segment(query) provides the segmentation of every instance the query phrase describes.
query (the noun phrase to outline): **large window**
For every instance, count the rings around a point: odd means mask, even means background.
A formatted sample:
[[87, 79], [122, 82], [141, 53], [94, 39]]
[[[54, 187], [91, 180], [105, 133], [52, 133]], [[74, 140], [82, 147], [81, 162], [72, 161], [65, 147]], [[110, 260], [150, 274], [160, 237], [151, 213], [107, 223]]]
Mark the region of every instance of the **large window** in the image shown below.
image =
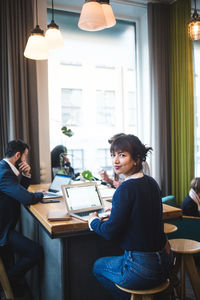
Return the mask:
[[200, 42], [195, 42], [194, 45], [194, 85], [195, 89], [194, 94], [194, 110], [195, 134], [194, 132], [195, 140], [195, 176], [200, 176]]
[[[136, 27], [134, 22], [118, 21], [116, 26], [112, 28], [97, 32], [88, 32], [80, 30], [77, 25], [79, 16], [71, 13], [56, 11], [56, 20], [62, 31], [65, 43], [64, 48], [51, 53], [48, 64], [49, 68], [49, 98], [50, 120], [50, 139], [51, 149], [57, 145], [62, 144], [68, 148], [68, 152], [71, 156], [70, 160], [75, 170], [88, 169], [94, 172], [100, 168], [111, 169], [111, 160], [110, 160], [108, 139], [115, 134], [121, 132], [138, 134], [138, 115], [139, 109], [137, 87], [136, 56]], [[75, 134], [69, 138], [62, 134], [61, 129], [64, 125], [70, 128]]]

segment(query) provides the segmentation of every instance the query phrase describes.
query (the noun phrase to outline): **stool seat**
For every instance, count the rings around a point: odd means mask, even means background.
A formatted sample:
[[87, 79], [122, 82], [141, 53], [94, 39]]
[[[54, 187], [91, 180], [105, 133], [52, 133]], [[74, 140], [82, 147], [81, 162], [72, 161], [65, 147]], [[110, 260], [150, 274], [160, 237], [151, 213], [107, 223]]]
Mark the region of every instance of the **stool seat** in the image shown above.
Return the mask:
[[164, 223], [164, 232], [167, 234], [177, 231], [178, 227], [177, 229], [177, 226], [173, 225], [174, 224]]
[[169, 240], [170, 246], [176, 257], [176, 261], [173, 275], [174, 279], [174, 280], [171, 281], [173, 282], [177, 281], [177, 275], [180, 268], [180, 277], [181, 281], [180, 284], [180, 288], [176, 288], [177, 293], [181, 300], [185, 300], [185, 268], [187, 272], [195, 295], [197, 300], [200, 300], [200, 279], [195, 263], [193, 256], [194, 253], [196, 253], [200, 252], [200, 242], [194, 240], [186, 239], [171, 239], [173, 240]]
[[[146, 295], [149, 295], [148, 299], [153, 299], [153, 295], [163, 291], [167, 289], [169, 285], [169, 281], [168, 278], [165, 282], [158, 286], [157, 286], [154, 288], [144, 290], [140, 290], [128, 289], [120, 286], [116, 284], [115, 285], [120, 289], [131, 294], [131, 299], [134, 299], [134, 295], [141, 295], [140, 299], [144, 298], [142, 297], [143, 295], [144, 296], [146, 300], [145, 294]], [[139, 299], [138, 296], [137, 299]]]
[[189, 254], [196, 253], [200, 252], [200, 242], [194, 240], [186, 239], [171, 239], [173, 240], [169, 240], [170, 245], [172, 250], [177, 253]]

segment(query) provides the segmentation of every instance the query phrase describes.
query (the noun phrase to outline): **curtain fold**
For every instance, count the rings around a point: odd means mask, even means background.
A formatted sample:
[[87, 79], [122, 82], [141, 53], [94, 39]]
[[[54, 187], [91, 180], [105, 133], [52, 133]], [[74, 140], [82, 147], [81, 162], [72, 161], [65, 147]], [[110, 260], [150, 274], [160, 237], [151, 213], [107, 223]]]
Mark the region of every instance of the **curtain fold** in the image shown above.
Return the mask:
[[4, 28], [3, 24], [6, 24], [6, 20], [7, 16], [5, 13], [5, 5], [6, 7], [5, 1], [4, 1], [0, 3], [0, 41], [1, 45], [0, 50], [0, 160], [4, 155], [5, 148], [8, 142], [9, 132], [9, 125], [7, 121], [9, 118], [9, 100], [7, 90], [8, 92], [8, 74], [7, 69], [8, 55], [6, 50], [5, 52], [5, 44], [3, 44], [7, 39], [7, 35], [6, 28]]
[[191, 5], [190, 0], [179, 0], [170, 6], [170, 67], [170, 84], [171, 106], [171, 145], [172, 159], [171, 166], [172, 194], [174, 194], [179, 204], [183, 201], [190, 188], [190, 182], [194, 175], [194, 120], [193, 87], [193, 70], [192, 47], [192, 43], [189, 39], [187, 33], [187, 26], [191, 13]]
[[162, 4], [148, 3], [148, 20], [149, 40], [150, 74], [151, 104], [151, 144], [153, 148], [153, 156], [152, 154], [153, 162], [151, 167], [152, 169], [152, 174], [159, 184], [162, 192], [163, 196], [170, 194], [171, 190], [171, 166], [170, 143], [170, 111], [169, 88], [169, 14], [169, 4]]
[[16, 1], [10, 0], [0, 0], [0, 7], [1, 16], [0, 21], [0, 47], [1, 51], [0, 78], [0, 85], [1, 89], [0, 96], [0, 125], [1, 147], [0, 154], [1, 158], [3, 157], [8, 140], [20, 138], [25, 141], [31, 146], [30, 155], [30, 162], [32, 169], [32, 183], [39, 183], [40, 178], [39, 157], [38, 113], [37, 92], [36, 69], [36, 62], [26, 59], [23, 54], [28, 37], [34, 26], [33, 18], [33, 5], [32, 0], [20, 0]]

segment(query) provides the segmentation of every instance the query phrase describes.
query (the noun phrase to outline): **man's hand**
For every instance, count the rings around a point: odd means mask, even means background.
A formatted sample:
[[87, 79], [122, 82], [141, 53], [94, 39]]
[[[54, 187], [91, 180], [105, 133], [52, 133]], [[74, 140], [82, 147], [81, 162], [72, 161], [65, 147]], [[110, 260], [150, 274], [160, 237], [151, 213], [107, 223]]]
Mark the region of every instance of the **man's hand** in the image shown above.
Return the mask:
[[41, 189], [40, 190], [36, 190], [36, 192], [40, 192], [44, 194], [43, 195], [47, 192], [46, 191]]
[[24, 162], [19, 163], [19, 171], [25, 175], [26, 177], [30, 177], [30, 172], [31, 168], [29, 164], [27, 162], [23, 161]]

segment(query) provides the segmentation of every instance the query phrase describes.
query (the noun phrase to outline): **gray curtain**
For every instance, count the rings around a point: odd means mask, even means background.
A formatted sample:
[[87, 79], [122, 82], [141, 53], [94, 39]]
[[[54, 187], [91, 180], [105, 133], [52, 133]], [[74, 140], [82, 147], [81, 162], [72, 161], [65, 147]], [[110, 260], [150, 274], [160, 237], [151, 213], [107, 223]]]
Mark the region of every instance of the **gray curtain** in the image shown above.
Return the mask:
[[170, 53], [169, 48], [169, 4], [162, 4], [148, 3], [148, 20], [149, 38], [150, 60], [150, 78], [151, 100], [151, 128], [152, 136], [151, 138], [155, 160], [154, 167], [154, 173], [164, 196], [171, 193], [170, 172], [171, 161], [170, 160], [170, 107], [169, 84], [169, 57]]
[[28, 37], [34, 26], [33, 17], [33, 5], [32, 0], [1, 0], [0, 3], [0, 84], [0, 137], [1, 141], [0, 154], [1, 159], [4, 155], [6, 146], [9, 140], [16, 139], [21, 139], [28, 143], [31, 148], [29, 156], [32, 169], [32, 183], [39, 183], [40, 178], [39, 159], [38, 115], [37, 94], [36, 69], [36, 62], [26, 59], [23, 54]]

